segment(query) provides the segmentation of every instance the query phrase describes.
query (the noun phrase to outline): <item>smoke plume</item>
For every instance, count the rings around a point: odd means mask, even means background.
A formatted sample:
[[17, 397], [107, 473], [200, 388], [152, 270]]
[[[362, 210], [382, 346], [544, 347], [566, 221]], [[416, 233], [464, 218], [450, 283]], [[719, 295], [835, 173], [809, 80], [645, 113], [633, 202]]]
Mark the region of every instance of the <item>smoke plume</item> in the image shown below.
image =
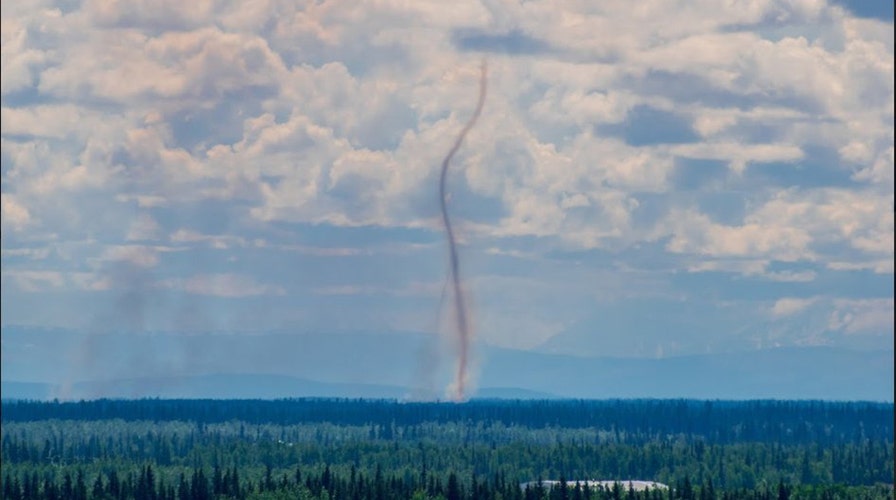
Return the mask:
[[458, 364], [454, 382], [455, 398], [462, 401], [465, 397], [471, 335], [466, 305], [463, 293], [456, 239], [447, 209], [446, 190], [446, 181], [448, 168], [451, 160], [462, 144], [465, 137], [475, 124], [481, 114], [485, 100], [487, 87], [487, 65], [484, 59], [481, 66], [478, 101], [474, 112], [457, 137], [452, 147], [442, 161], [439, 188], [440, 203], [442, 219], [449, 246], [450, 272], [449, 279], [452, 285], [455, 319], [455, 332], [457, 336], [458, 352]]

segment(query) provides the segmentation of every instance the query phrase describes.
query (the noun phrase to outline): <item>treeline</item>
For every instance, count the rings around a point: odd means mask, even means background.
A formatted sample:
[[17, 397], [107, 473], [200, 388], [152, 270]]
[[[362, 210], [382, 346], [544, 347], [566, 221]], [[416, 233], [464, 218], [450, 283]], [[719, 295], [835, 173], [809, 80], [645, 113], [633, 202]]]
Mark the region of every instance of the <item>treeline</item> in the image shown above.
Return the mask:
[[67, 402], [3, 401], [2, 418], [7, 422], [55, 419], [78, 420], [109, 420], [189, 421], [208, 424], [237, 420], [249, 423], [276, 423], [282, 425], [325, 422], [340, 425], [412, 426], [424, 423], [497, 423], [535, 428], [549, 427], [578, 428], [596, 427], [613, 431], [631, 442], [649, 440], [659, 436], [678, 435], [701, 436], [710, 443], [756, 442], [799, 443], [834, 443], [893, 439], [893, 403], [800, 401], [592, 400], [476, 400], [461, 404], [433, 402], [400, 402], [392, 400], [297, 399], [285, 400], [144, 400], [104, 400]]
[[622, 481], [609, 486], [592, 486], [564, 480], [549, 486], [540, 481], [522, 486], [497, 475], [489, 479], [473, 477], [465, 483], [453, 471], [443, 478], [425, 472], [413, 476], [386, 475], [378, 468], [371, 476], [353, 469], [346, 475], [334, 473], [327, 466], [322, 472], [308, 473], [297, 467], [293, 473], [275, 477], [270, 468], [259, 481], [242, 480], [236, 467], [223, 470], [216, 466], [210, 474], [200, 467], [189, 474], [181, 471], [176, 480], [170, 481], [156, 475], [151, 465], [146, 465], [121, 478], [115, 469], [97, 475], [88, 482], [82, 469], [58, 475], [50, 471], [25, 473], [20, 476], [3, 475], [2, 495], [4, 500], [252, 500], [260, 499], [347, 500], [428, 500], [667, 500], [740, 500], [787, 500], [791, 498], [810, 500], [878, 500], [889, 499], [893, 493], [892, 486], [850, 487], [841, 485], [793, 486], [780, 482], [775, 485], [763, 485], [749, 490], [744, 488], [718, 491], [711, 480], [695, 486], [687, 476], [672, 487], [659, 487], [638, 491]]
[[[86, 402], [3, 402], [0, 453], [3, 499], [247, 499], [251, 498], [366, 499], [519, 499], [630, 498], [634, 499], [815, 498], [820, 499], [891, 498], [894, 469], [893, 405], [879, 403], [638, 401], [478, 401], [462, 404], [338, 400], [232, 401], [103, 400]], [[622, 487], [603, 489], [572, 488], [575, 480], [651, 480], [669, 485], [670, 489], [638, 492]], [[569, 487], [537, 487], [538, 479], [558, 480], [567, 478]], [[519, 484], [535, 481], [536, 486], [524, 489]]]
[[540, 477], [658, 478], [666, 482], [686, 474], [701, 481], [711, 477], [718, 486], [751, 488], [762, 481], [785, 481], [803, 484], [836, 483], [863, 485], [892, 481], [893, 473], [893, 442], [864, 439], [854, 443], [784, 445], [776, 443], [750, 442], [726, 444], [707, 444], [701, 437], [669, 436], [638, 444], [618, 441], [614, 433], [596, 429], [532, 429], [520, 426], [445, 424], [423, 424], [411, 427], [387, 426], [339, 426], [331, 424], [309, 424], [288, 426], [249, 424], [237, 421], [215, 424], [196, 424], [187, 422], [53, 421], [4, 423], [0, 456], [5, 466], [43, 467], [94, 464], [151, 463], [160, 466], [188, 467], [218, 463], [267, 465], [278, 469], [314, 464], [355, 465], [372, 471], [378, 466], [397, 471], [412, 471], [422, 466], [438, 472], [455, 471], [474, 475], [498, 472], [519, 476], [522, 480]]

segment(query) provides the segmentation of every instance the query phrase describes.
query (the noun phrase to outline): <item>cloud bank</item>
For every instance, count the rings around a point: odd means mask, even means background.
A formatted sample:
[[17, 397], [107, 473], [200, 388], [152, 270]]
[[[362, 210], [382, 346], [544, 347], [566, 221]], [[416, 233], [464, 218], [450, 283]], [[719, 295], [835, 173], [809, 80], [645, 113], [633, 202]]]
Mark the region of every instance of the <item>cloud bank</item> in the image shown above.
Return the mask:
[[[439, 283], [443, 276], [435, 186], [440, 158], [472, 109], [480, 56], [490, 59], [490, 97], [479, 124], [459, 153], [449, 199], [480, 286], [477, 315], [486, 342], [531, 348], [584, 322], [595, 335], [637, 336], [632, 323], [591, 314], [620, 299], [690, 301], [719, 313], [706, 328], [729, 332], [760, 327], [744, 318], [766, 317], [789, 343], [830, 334], [829, 344], [870, 328], [892, 347], [892, 289], [894, 231], [893, 20], [859, 17], [835, 4], [812, 0], [632, 4], [614, 1], [591, 5], [574, 2], [359, 2], [349, 6], [327, 2], [46, 2], [4, 6], [2, 31], [3, 322], [71, 324], [90, 294], [146, 293], [146, 323], [177, 329], [176, 303], [187, 297], [215, 327], [251, 324], [252, 308], [261, 307], [257, 328], [377, 325], [387, 329], [433, 329], [421, 308], [433, 311], [439, 293], [403, 294], [411, 283]], [[655, 333], [619, 351], [624, 354], [691, 352], [705, 349], [706, 338], [672, 321], [671, 339]], [[381, 294], [347, 293], [356, 290], [394, 290]]]

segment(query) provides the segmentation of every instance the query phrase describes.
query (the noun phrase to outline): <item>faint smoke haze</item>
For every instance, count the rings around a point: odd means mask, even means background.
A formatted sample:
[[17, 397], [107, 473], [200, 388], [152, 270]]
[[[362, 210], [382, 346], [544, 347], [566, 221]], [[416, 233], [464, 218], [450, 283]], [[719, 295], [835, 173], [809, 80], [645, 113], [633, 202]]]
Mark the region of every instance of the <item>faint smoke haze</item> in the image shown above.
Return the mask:
[[[105, 263], [100, 272], [103, 287], [116, 295], [108, 305], [108, 309], [92, 318], [87, 325], [87, 334], [74, 353], [68, 376], [56, 396], [62, 399], [71, 399], [73, 385], [84, 380], [100, 381], [114, 375], [127, 375], [127, 372], [117, 373], [124, 367], [110, 366], [108, 358], [99, 354], [101, 351], [109, 348], [106, 341], [108, 334], [124, 332], [130, 335], [145, 330], [147, 294], [146, 288], [151, 286], [152, 276], [148, 270], [136, 263], [125, 260], [113, 260]], [[146, 365], [145, 352], [130, 349], [121, 353], [128, 371], [135, 374]], [[102, 390], [101, 382], [98, 386]]]
[[[103, 295], [108, 294], [96, 313], [86, 321], [86, 334], [69, 355], [68, 374], [54, 396], [64, 400], [74, 397], [103, 397], [122, 380], [135, 380], [129, 387], [128, 397], [145, 397], [159, 388], [145, 386], [143, 380], [187, 373], [195, 365], [202, 362], [203, 354], [196, 349], [195, 343], [185, 338], [169, 343], [163, 350], [150, 337], [162, 329], [173, 330], [180, 336], [190, 332], [208, 331], [212, 325], [195, 295], [185, 292], [176, 293], [160, 281], [154, 268], [158, 262], [158, 250], [153, 247], [135, 245], [119, 247], [104, 258], [97, 271]], [[87, 381], [90, 392], [78, 394], [73, 389], [75, 385]], [[135, 219], [145, 218], [147, 214], [134, 214]], [[160, 320], [160, 312], [165, 318]]]

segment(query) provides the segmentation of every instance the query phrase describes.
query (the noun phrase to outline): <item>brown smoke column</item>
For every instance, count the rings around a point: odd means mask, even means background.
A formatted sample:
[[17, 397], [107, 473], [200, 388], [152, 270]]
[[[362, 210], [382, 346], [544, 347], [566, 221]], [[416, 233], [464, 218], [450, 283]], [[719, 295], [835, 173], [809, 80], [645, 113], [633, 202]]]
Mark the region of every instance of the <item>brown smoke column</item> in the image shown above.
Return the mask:
[[465, 125], [456, 139], [452, 147], [442, 162], [439, 189], [442, 219], [449, 244], [451, 277], [453, 288], [457, 332], [459, 346], [458, 367], [455, 383], [457, 400], [463, 400], [465, 395], [465, 385], [467, 376], [470, 335], [466, 307], [462, 291], [457, 248], [455, 237], [447, 210], [446, 193], [446, 180], [449, 163], [460, 147], [466, 135], [475, 124], [481, 113], [485, 101], [487, 86], [487, 65], [484, 59], [481, 65], [481, 72], [479, 86], [479, 97], [474, 113]]

